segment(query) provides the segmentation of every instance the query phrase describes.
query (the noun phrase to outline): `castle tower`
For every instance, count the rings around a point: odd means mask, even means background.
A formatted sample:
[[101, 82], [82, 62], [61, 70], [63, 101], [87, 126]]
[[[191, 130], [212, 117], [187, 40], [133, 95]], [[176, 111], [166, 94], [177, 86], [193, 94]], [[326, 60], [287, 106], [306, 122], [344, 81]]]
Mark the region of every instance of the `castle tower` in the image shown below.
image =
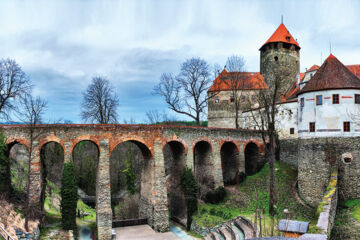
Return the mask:
[[281, 90], [287, 91], [290, 87], [292, 83], [296, 80], [296, 76], [300, 71], [300, 47], [298, 43], [292, 36], [288, 30], [282, 22], [280, 25], [272, 35], [265, 43], [260, 49], [260, 72], [263, 76], [265, 81], [270, 88], [272, 87], [272, 82], [274, 78], [274, 71], [275, 67], [279, 65], [286, 68], [282, 68], [283, 74], [288, 76], [286, 80], [282, 82]]

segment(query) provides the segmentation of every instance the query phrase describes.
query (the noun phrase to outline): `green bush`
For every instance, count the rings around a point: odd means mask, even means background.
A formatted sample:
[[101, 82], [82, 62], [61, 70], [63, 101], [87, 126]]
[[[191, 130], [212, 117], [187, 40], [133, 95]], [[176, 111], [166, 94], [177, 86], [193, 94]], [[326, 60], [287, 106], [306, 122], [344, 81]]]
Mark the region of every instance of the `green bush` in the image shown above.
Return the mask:
[[198, 204], [197, 199], [199, 188], [197, 184], [191, 168], [189, 168], [185, 167], [181, 182], [182, 185], [184, 190], [185, 200], [186, 198], [187, 212], [187, 230], [190, 230], [192, 219], [193, 214], [198, 210]]
[[133, 157], [131, 148], [128, 148], [128, 155], [126, 156], [129, 158], [125, 161], [126, 169], [125, 168], [122, 172], [125, 174], [126, 180], [126, 188], [129, 193], [133, 195], [134, 194], [137, 192], [136, 183], [136, 175], [135, 173], [132, 165]]
[[5, 136], [1, 130], [0, 133], [0, 192], [1, 194], [3, 192], [8, 193], [10, 185], [10, 171], [9, 160], [6, 153], [7, 151], [6, 139]]
[[225, 199], [227, 193], [224, 187], [218, 187], [216, 190], [207, 192], [206, 196], [205, 197], [205, 202], [213, 204], [217, 204], [221, 202]]
[[77, 194], [77, 184], [74, 170], [74, 166], [72, 162], [68, 162], [64, 164], [62, 180], [61, 195], [61, 204], [62, 224], [62, 228], [66, 230], [76, 230], [76, 212], [78, 195]]

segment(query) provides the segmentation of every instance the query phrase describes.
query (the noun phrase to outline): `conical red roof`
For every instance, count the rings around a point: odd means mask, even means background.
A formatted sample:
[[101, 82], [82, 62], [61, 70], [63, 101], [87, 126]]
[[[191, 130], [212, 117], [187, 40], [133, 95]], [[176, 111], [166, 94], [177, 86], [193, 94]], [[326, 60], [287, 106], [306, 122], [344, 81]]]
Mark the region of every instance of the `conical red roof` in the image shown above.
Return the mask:
[[360, 79], [355, 75], [334, 56], [331, 54], [329, 56], [311, 79], [299, 93], [300, 94], [307, 92], [326, 90], [335, 89], [360, 89]]
[[296, 45], [299, 49], [300, 47], [298, 43], [292, 36], [288, 30], [282, 22], [280, 25], [268, 40], [263, 45], [260, 49], [261, 49], [266, 45], [269, 43], [276, 42], [282, 42]]

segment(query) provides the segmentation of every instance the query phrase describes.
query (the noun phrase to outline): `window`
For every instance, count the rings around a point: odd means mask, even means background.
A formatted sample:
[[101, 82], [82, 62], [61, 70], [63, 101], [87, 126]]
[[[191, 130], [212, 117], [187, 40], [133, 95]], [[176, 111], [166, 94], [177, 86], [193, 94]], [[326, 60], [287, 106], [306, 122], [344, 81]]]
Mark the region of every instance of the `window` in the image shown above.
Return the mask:
[[215, 103], [219, 103], [219, 98], [215, 98]]
[[241, 102], [245, 102], [245, 96], [241, 96]]
[[304, 98], [301, 98], [300, 101], [300, 107], [304, 107]]
[[317, 95], [316, 98], [316, 105], [322, 105], [322, 95]]
[[286, 40], [290, 42], [290, 36], [288, 36], [287, 35]]
[[251, 98], [254, 103], [256, 100], [256, 95], [252, 95]]
[[290, 128], [290, 134], [294, 134], [294, 128]]
[[309, 131], [311, 132], [315, 132], [315, 122], [310, 122], [309, 125]]
[[339, 94], [334, 94], [332, 95], [333, 97], [333, 104], [339, 104]]
[[355, 94], [355, 104], [360, 104], [360, 94]]
[[343, 122], [343, 131], [346, 132], [350, 132], [350, 122]]
[[275, 61], [278, 61], [278, 57], [276, 55], [274, 58]]
[[310, 78], [314, 77], [313, 76], [313, 73], [310, 73]]
[[235, 100], [235, 98], [234, 97], [230, 97], [230, 102], [234, 102]]

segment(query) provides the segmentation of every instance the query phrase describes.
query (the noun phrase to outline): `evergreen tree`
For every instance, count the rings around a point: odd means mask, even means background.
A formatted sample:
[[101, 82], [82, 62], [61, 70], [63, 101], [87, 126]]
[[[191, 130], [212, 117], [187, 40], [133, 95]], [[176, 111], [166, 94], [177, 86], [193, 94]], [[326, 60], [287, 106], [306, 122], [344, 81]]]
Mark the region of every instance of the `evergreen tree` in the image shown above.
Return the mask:
[[66, 230], [70, 230], [76, 228], [76, 212], [78, 195], [77, 194], [77, 184], [74, 170], [74, 166], [72, 162], [68, 162], [64, 164], [64, 167], [62, 180], [61, 195], [61, 204], [62, 224], [62, 228]]
[[133, 168], [132, 164], [133, 156], [131, 148], [128, 148], [128, 158], [126, 162], [125, 160], [126, 170], [125, 168], [122, 172], [125, 174], [126, 180], [126, 188], [129, 193], [134, 194], [137, 192], [136, 183], [136, 175]]
[[198, 204], [197, 199], [199, 188], [196, 182], [192, 169], [190, 168], [185, 167], [181, 182], [181, 183], [183, 187], [186, 201], [187, 211], [187, 230], [190, 230], [191, 225], [192, 221], [192, 216], [198, 209]]
[[7, 152], [6, 138], [2, 131], [0, 131], [0, 193], [2, 193], [4, 192], [8, 194], [9, 193], [10, 183], [10, 172], [9, 159], [6, 152]]

